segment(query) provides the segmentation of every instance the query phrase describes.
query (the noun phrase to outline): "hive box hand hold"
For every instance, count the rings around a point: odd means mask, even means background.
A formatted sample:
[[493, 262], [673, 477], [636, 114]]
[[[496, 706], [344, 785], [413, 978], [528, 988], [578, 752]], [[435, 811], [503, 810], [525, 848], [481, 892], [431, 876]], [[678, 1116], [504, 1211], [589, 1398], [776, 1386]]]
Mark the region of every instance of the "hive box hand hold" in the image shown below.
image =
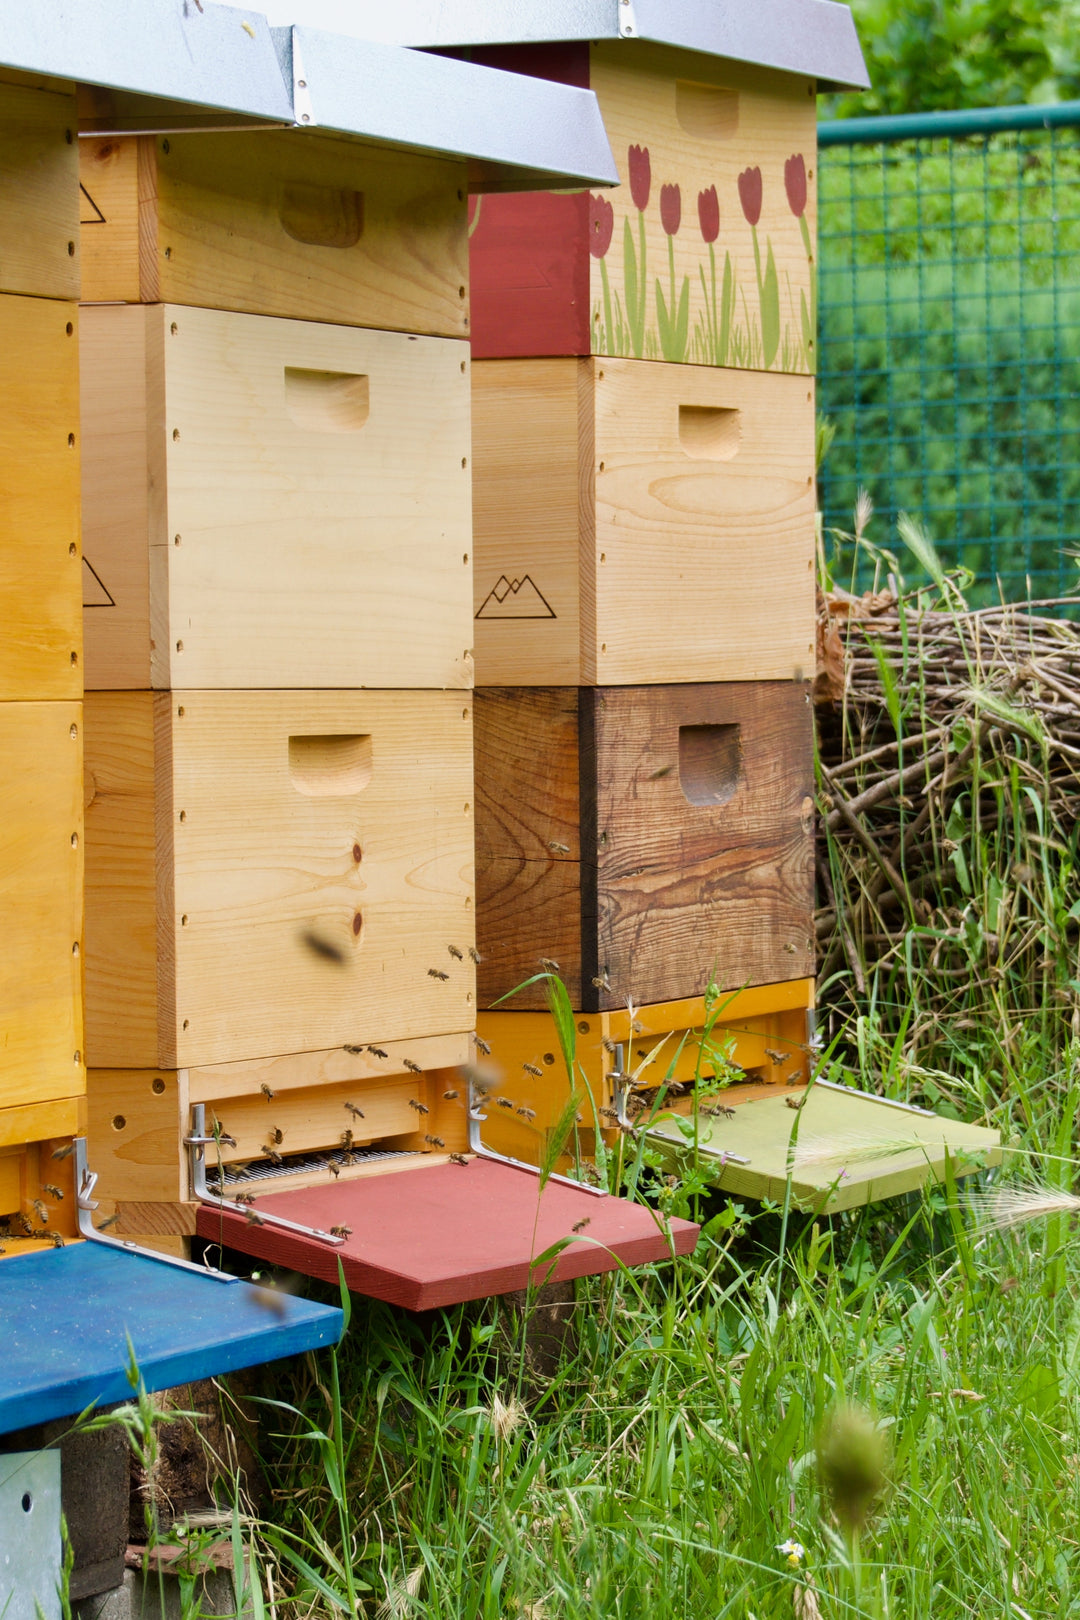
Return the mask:
[[459, 342], [170, 306], [84, 308], [81, 385], [84, 422], [84, 546], [92, 574], [85, 614], [87, 688], [465, 687], [471, 684], [469, 390], [467, 345]]
[[[792, 682], [591, 689], [480, 689], [476, 694], [478, 943], [482, 952], [479, 1004], [485, 1008], [539, 971], [541, 957], [557, 961], [575, 1007], [587, 1010], [700, 995], [712, 979], [723, 988], [774, 983], [807, 974], [813, 963], [813, 760], [809, 687]], [[508, 1003], [510, 1007], [544, 1006], [543, 985], [535, 985]]]
[[358, 1027], [375, 1027], [387, 1038], [469, 1029], [474, 1016], [472, 845], [472, 713], [469, 699], [453, 693], [295, 692], [97, 693], [87, 695], [87, 1048], [94, 1067], [180, 1067], [323, 1049], [353, 1041]]
[[83, 299], [164, 302], [459, 337], [468, 335], [465, 161], [286, 132], [232, 132], [88, 138], [79, 143], [85, 201]]
[[481, 686], [797, 679], [812, 668], [814, 628], [814, 416], [812, 390], [805, 378], [621, 360], [489, 360], [473, 366], [475, 672]]

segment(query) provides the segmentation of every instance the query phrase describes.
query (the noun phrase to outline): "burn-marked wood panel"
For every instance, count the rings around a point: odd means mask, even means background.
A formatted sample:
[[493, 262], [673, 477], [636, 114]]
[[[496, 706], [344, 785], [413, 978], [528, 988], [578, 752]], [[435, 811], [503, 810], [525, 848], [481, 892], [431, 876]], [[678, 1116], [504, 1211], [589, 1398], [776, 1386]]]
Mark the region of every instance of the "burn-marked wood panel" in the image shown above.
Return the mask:
[[[481, 1005], [487, 1006], [514, 988], [547, 957], [557, 961], [576, 1005], [588, 1010], [700, 994], [712, 977], [724, 988], [781, 982], [812, 967], [812, 741], [808, 687], [795, 682], [589, 689], [492, 689], [477, 693], [478, 873]], [[543, 1006], [542, 985], [516, 996], [514, 1006]]]

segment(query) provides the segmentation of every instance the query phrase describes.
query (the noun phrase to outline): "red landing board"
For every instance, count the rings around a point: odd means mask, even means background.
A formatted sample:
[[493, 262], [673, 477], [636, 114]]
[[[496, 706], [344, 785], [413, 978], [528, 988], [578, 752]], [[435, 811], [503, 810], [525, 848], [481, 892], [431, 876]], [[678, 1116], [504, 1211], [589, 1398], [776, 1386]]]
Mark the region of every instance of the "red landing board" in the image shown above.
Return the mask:
[[[670, 1220], [670, 1236], [652, 1210], [617, 1197], [593, 1195], [562, 1183], [548, 1182], [541, 1196], [536, 1175], [488, 1160], [475, 1159], [463, 1166], [445, 1163], [258, 1197], [256, 1210], [324, 1230], [347, 1224], [352, 1233], [339, 1247], [268, 1225], [252, 1225], [243, 1216], [203, 1206], [197, 1216], [198, 1235], [270, 1262], [335, 1283], [340, 1258], [350, 1290], [414, 1310], [426, 1310], [524, 1288], [530, 1284], [531, 1261], [563, 1238], [571, 1240], [552, 1267], [550, 1261], [532, 1271], [533, 1283], [569, 1279], [614, 1269], [619, 1261], [632, 1267], [693, 1250], [699, 1227], [682, 1220]], [[576, 1236], [572, 1227], [585, 1220], [589, 1224]]]

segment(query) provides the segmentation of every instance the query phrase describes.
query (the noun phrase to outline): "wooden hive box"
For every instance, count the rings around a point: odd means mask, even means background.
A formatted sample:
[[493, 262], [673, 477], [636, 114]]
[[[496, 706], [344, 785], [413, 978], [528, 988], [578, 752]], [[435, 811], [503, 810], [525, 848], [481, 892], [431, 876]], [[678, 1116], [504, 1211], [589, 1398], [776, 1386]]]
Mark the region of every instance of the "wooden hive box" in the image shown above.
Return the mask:
[[88, 689], [471, 686], [469, 401], [468, 348], [460, 342], [170, 306], [84, 308], [82, 319], [86, 677]]
[[569, 359], [487, 360], [472, 365], [475, 540], [474, 599], [477, 682], [486, 686], [799, 679], [812, 669], [814, 638], [814, 412], [812, 388], [806, 378], [643, 362]]
[[4, 71], [0, 76], [0, 217], [3, 221], [3, 245], [0, 251], [0, 292], [74, 301], [80, 297], [79, 260], [79, 163], [76, 141], [78, 125], [75, 95], [69, 88], [44, 89], [30, 77]]
[[474, 1019], [473, 916], [472, 701], [457, 693], [293, 692], [92, 693], [86, 696], [87, 1048], [92, 1066], [129, 1069], [172, 1068], [321, 1050], [353, 1042], [465, 1031]]
[[[631, 997], [644, 1005], [703, 993], [710, 980], [727, 989], [787, 981], [813, 965], [813, 774], [812, 719], [808, 684], [791, 682], [622, 688], [523, 688], [476, 691], [477, 882], [480, 1006], [487, 1007], [540, 970], [541, 957], [557, 961], [575, 1008], [610, 1011]], [[515, 997], [514, 1007], [545, 1006], [542, 984]]]
[[[638, 1075], [641, 1086], [681, 1085], [700, 1080], [702, 1096], [710, 1094], [709, 1081], [719, 1073], [728, 1102], [740, 1102], [763, 1085], [790, 1087], [806, 1084], [810, 1074], [808, 1024], [813, 1004], [813, 980], [808, 979], [725, 993], [707, 1005], [703, 997], [635, 1007], [632, 1017], [626, 1008], [575, 1016], [575, 1085], [580, 1097], [580, 1120], [567, 1144], [567, 1158], [594, 1156], [598, 1127], [609, 1144], [617, 1141], [612, 1080], [620, 1047], [626, 1072]], [[538, 1163], [546, 1135], [562, 1114], [570, 1094], [567, 1072], [551, 1014], [537, 1011], [494, 1010], [479, 1013], [476, 1032], [491, 1051], [483, 1056], [496, 1083], [486, 1103], [483, 1144], [526, 1162]]]
[[[83, 827], [82, 802], [82, 705], [78, 702], [0, 702], [0, 982], [0, 1122], [9, 1113], [9, 1144], [16, 1114], [28, 1131], [23, 1141], [34, 1140], [33, 1108], [40, 1104], [64, 1104], [85, 1092], [81, 1006]], [[50, 1115], [39, 1135], [60, 1135], [59, 1116]]]
[[498, 49], [481, 54], [490, 63], [590, 87], [597, 96], [623, 184], [609, 197], [584, 192], [483, 198], [474, 221], [471, 250], [474, 355], [478, 358], [596, 354], [801, 373], [815, 371], [816, 79], [803, 74], [770, 70], [659, 45], [608, 40], [588, 44]]
[[275, 1190], [393, 1169], [405, 1155], [444, 1155], [467, 1146], [466, 1089], [458, 1071], [473, 1048], [462, 1033], [366, 1043], [358, 1041], [320, 1052], [294, 1053], [250, 1063], [237, 1062], [181, 1069], [90, 1069], [88, 1082], [90, 1157], [100, 1176], [100, 1194], [117, 1209], [122, 1234], [189, 1236], [196, 1230], [185, 1139], [191, 1132], [193, 1106], [203, 1104], [207, 1131], [225, 1138], [208, 1152], [208, 1174], [212, 1180], [220, 1164], [226, 1176], [239, 1178], [232, 1190]]
[[87, 137], [79, 143], [84, 200], [82, 297], [89, 301], [159, 302], [456, 337], [468, 335], [465, 161], [283, 131]]
[[79, 497], [78, 305], [58, 300], [0, 294], [0, 382], [4, 394], [0, 417], [0, 702], [77, 699], [82, 695]]

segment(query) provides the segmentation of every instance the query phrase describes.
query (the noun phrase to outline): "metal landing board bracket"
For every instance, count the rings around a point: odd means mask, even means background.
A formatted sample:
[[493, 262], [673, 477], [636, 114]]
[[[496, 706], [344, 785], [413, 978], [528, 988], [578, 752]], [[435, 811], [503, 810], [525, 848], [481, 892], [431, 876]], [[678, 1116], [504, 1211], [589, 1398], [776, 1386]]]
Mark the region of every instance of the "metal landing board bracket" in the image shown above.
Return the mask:
[[209, 1206], [241, 1215], [253, 1224], [270, 1225], [310, 1238], [333, 1247], [339, 1247], [344, 1241], [343, 1236], [294, 1222], [268, 1212], [255, 1214], [245, 1203], [225, 1198], [211, 1191], [207, 1183], [205, 1149], [219, 1141], [214, 1135], [207, 1135], [205, 1121], [205, 1104], [194, 1104], [192, 1110], [192, 1132], [184, 1141], [189, 1153], [192, 1195], [200, 1202]]
[[114, 1238], [96, 1228], [93, 1223], [93, 1212], [98, 1206], [93, 1194], [99, 1176], [88, 1167], [86, 1141], [85, 1137], [75, 1137], [75, 1172], [77, 1223], [80, 1236], [89, 1241], [143, 1257], [225, 1283], [231, 1284], [241, 1280], [228, 1273], [141, 1246], [132, 1241]]

